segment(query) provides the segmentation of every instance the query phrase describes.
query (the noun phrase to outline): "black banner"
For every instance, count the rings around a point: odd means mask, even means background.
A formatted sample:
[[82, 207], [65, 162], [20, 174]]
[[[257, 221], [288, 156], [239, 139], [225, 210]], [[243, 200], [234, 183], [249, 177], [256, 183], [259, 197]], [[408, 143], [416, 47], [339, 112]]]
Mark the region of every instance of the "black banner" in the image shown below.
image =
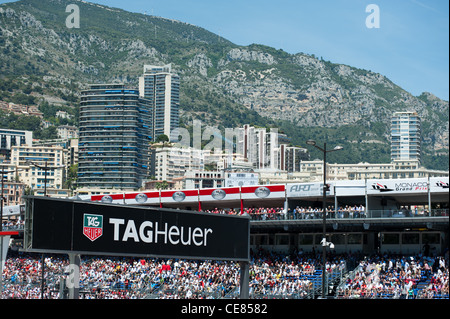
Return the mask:
[[83, 254], [91, 254], [137, 256], [151, 256], [165, 258], [186, 258], [249, 261], [249, 217], [222, 215], [198, 212], [164, 209], [149, 207], [128, 206], [113, 204], [90, 203], [86, 202], [38, 197], [29, 197], [27, 203], [31, 205], [32, 235], [31, 250], [40, 251], [44, 250], [51, 251], [77, 252]]

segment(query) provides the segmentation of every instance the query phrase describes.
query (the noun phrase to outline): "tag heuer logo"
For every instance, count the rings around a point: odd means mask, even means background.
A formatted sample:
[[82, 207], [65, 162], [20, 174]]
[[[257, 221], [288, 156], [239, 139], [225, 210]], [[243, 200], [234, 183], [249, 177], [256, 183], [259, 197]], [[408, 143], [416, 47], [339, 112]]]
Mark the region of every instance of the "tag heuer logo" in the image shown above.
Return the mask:
[[87, 237], [92, 241], [93, 241], [102, 236], [103, 230], [103, 215], [84, 214], [83, 229], [83, 234]]

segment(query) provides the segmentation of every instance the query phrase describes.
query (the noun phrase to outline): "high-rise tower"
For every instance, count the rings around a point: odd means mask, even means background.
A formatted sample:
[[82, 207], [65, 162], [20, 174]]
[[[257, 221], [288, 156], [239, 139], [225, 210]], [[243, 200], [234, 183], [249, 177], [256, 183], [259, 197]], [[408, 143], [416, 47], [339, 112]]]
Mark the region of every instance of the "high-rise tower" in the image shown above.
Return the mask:
[[421, 155], [421, 122], [417, 112], [395, 112], [391, 119], [391, 160], [418, 160], [420, 163]]
[[150, 161], [150, 147], [149, 142], [153, 140], [153, 128], [152, 107], [149, 100], [139, 97], [138, 89], [128, 89], [122, 84], [96, 84], [81, 93], [79, 136], [79, 152], [78, 187], [129, 190], [135, 190], [140, 187], [143, 179], [148, 178]]
[[171, 132], [179, 126], [179, 92], [180, 80], [178, 75], [173, 73], [170, 64], [162, 66], [144, 65], [144, 73], [139, 79], [139, 95], [149, 100], [153, 110], [153, 133], [154, 141], [159, 136], [163, 134], [170, 138], [171, 136]]

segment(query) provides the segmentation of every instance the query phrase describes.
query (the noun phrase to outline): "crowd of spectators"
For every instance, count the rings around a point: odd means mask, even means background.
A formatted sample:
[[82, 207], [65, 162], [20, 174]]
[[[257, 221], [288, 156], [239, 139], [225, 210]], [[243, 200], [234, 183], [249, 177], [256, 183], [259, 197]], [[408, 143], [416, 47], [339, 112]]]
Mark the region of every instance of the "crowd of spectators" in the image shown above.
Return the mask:
[[241, 214], [240, 209], [230, 208], [217, 208], [217, 207], [213, 209], [209, 209], [201, 210], [204, 212], [216, 214], [231, 215], [237, 215]]
[[[240, 266], [236, 262], [214, 261], [199, 261], [172, 259], [111, 258], [83, 256], [80, 272], [80, 282], [81, 298], [92, 299], [141, 299], [151, 295], [155, 298], [222, 298], [235, 292], [239, 286]], [[368, 257], [351, 254], [338, 255], [329, 253], [326, 268], [327, 273], [343, 272], [349, 259], [356, 261], [357, 266], [335, 291], [336, 298], [407, 298], [448, 298], [449, 291], [448, 282], [449, 271], [448, 256], [429, 257], [420, 254], [416, 256], [377, 255]], [[315, 293], [315, 281], [319, 280], [322, 266], [322, 257], [320, 253], [305, 253], [301, 251], [286, 255], [261, 250], [253, 253], [250, 268], [250, 295], [256, 298], [306, 298]], [[12, 249], [9, 253], [3, 273], [3, 298], [33, 299], [48, 298], [59, 298], [60, 283], [67, 278], [69, 262], [64, 255], [45, 255], [45, 290], [41, 292], [41, 255], [25, 253]], [[315, 207], [297, 207], [292, 210], [281, 207], [248, 207], [243, 210], [255, 220], [314, 219], [322, 219], [322, 209]], [[361, 205], [339, 207], [336, 211], [332, 205], [327, 208], [327, 218], [359, 218], [365, 216], [365, 207]], [[203, 211], [216, 214], [240, 215], [240, 209], [213, 208]], [[3, 229], [12, 229], [23, 226], [23, 221], [19, 220], [3, 221]]]
[[[322, 262], [321, 255], [314, 252], [305, 253], [301, 250], [288, 255], [275, 253], [263, 250], [260, 250], [253, 255], [250, 271], [250, 295], [257, 299], [274, 298], [293, 298], [298, 299], [313, 298], [316, 292], [317, 284], [320, 281], [321, 275]], [[348, 255], [335, 255], [333, 254], [328, 256], [326, 267], [328, 274], [337, 273], [344, 274], [346, 267], [346, 262], [345, 260]]]
[[[302, 206], [297, 206], [293, 209], [289, 208], [286, 210], [282, 207], [271, 207], [245, 208], [244, 212], [248, 213], [254, 220], [291, 220], [322, 219], [323, 207], [314, 207], [310, 206], [306, 207]], [[336, 211], [334, 206], [328, 206], [326, 210], [327, 218], [361, 218], [366, 217], [365, 208], [363, 205], [357, 205], [353, 206], [345, 205], [344, 207], [340, 206]]]
[[[301, 207], [297, 206], [292, 211], [289, 207], [287, 211], [282, 207], [248, 207], [243, 209], [243, 212], [249, 214], [253, 220], [277, 220], [308, 219], [322, 219], [323, 208], [310, 206], [306, 207]], [[327, 218], [361, 218], [366, 217], [365, 208], [363, 205], [357, 205], [353, 206], [345, 205], [344, 207], [340, 206], [336, 211], [333, 206], [327, 206]], [[232, 208], [216, 208], [212, 209], [202, 210], [205, 212], [218, 214], [235, 215], [240, 214], [240, 209]]]
[[2, 223], [2, 229], [5, 230], [11, 230], [22, 229], [24, 226], [24, 221], [21, 219], [16, 219], [12, 220], [4, 220]]
[[[158, 298], [205, 298], [214, 293], [216, 298], [222, 296], [228, 291], [239, 285], [239, 264], [230, 262], [185, 260], [171, 259], [145, 259], [113, 257], [109, 258], [88, 256], [83, 256], [80, 268], [80, 298], [91, 299], [140, 299], [152, 294]], [[5, 264], [3, 275], [3, 298], [28, 299], [41, 299], [41, 256], [37, 254], [14, 252], [10, 252]], [[65, 281], [68, 275], [69, 260], [62, 255], [49, 255], [44, 258], [45, 269], [44, 274], [45, 288], [42, 298], [60, 298], [59, 292], [61, 280]]]
[[[163, 299], [184, 298], [222, 298], [228, 293], [235, 291], [239, 285], [240, 267], [238, 263], [225, 261], [206, 261], [166, 259], [107, 258], [87, 257], [82, 260], [80, 271], [80, 285], [82, 293], [81, 297], [89, 299], [126, 299], [143, 298], [149, 295]], [[261, 250], [257, 254], [253, 254], [250, 269], [250, 291], [253, 295], [266, 296], [304, 297], [311, 292], [312, 284], [306, 275], [313, 275], [320, 266], [320, 259], [311, 254], [299, 254], [289, 255], [270, 253]], [[5, 284], [3, 296], [7, 298], [34, 299], [41, 299], [41, 256], [34, 254], [17, 253], [11, 253], [7, 260], [3, 278]], [[44, 257], [45, 269], [45, 284], [44, 298], [58, 298], [60, 283], [67, 275], [68, 259], [57, 255]], [[331, 265], [335, 265], [333, 260]]]
[[413, 256], [377, 255], [362, 259], [359, 264], [347, 279], [337, 289], [337, 298], [344, 299], [411, 299], [420, 299], [449, 298], [449, 286], [448, 279], [449, 275], [448, 256], [446, 260], [443, 256], [435, 257], [428, 257], [420, 254]]
[[[327, 218], [362, 218], [366, 217], [365, 208], [363, 205], [358, 205], [352, 206], [346, 205], [344, 206], [339, 206], [339, 208], [335, 210], [334, 206], [328, 206], [326, 209], [327, 214]], [[297, 206], [291, 213], [288, 208], [288, 219], [313, 219], [322, 218], [323, 208], [311, 207], [301, 207]]]
[[[296, 206], [294, 209], [288, 208], [286, 211], [284, 207], [248, 207], [243, 209], [243, 212], [249, 214], [253, 220], [298, 220], [321, 219], [323, 216], [323, 208], [314, 206]], [[364, 205], [349, 205], [339, 206], [337, 209], [332, 205], [326, 207], [326, 217], [329, 218], [343, 219], [366, 218], [370, 217], [374, 218], [385, 217], [409, 217], [432, 216], [426, 211], [419, 211], [416, 206], [413, 211], [403, 206], [398, 209], [388, 209], [384, 211], [373, 211], [369, 216]], [[220, 214], [234, 215], [238, 215], [242, 212], [240, 208], [216, 208], [212, 209], [203, 210], [204, 212]], [[436, 216], [448, 216], [448, 209], [436, 209], [433, 214]]]
[[[167, 259], [83, 256], [80, 269], [80, 298], [91, 299], [140, 299], [150, 297], [164, 299], [189, 299], [235, 297], [239, 286], [240, 268], [239, 263], [227, 261], [208, 261]], [[355, 254], [328, 254], [326, 269], [328, 274], [338, 272], [344, 274], [350, 260], [357, 266], [336, 290], [336, 298], [434, 298], [441, 297], [448, 298], [448, 257], [402, 256], [388, 255], [365, 257]], [[320, 281], [322, 264], [321, 254], [313, 252], [304, 253], [301, 251], [285, 254], [260, 250], [252, 253], [249, 272], [250, 298], [310, 298], [314, 296], [314, 283]], [[10, 251], [3, 271], [3, 298], [34, 299], [41, 299], [41, 255]], [[43, 298], [60, 298], [60, 282], [67, 279], [69, 260], [62, 255], [49, 255], [44, 257], [45, 269], [45, 286]], [[418, 290], [419, 282], [424, 286]]]
[[286, 219], [285, 212], [285, 211], [283, 207], [266, 207], [268, 208], [262, 207], [252, 207], [248, 208], [244, 208], [244, 213], [246, 213], [250, 215], [253, 220], [279, 220]]

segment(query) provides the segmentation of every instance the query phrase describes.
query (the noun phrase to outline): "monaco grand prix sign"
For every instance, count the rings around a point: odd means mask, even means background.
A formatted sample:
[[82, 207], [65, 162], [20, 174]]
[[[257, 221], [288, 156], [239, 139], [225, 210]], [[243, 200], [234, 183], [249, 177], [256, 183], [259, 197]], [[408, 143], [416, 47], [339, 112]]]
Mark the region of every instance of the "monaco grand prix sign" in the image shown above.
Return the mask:
[[26, 215], [29, 222], [26, 226], [26, 249], [32, 251], [43, 251], [67, 253], [136, 256], [144, 256], [175, 258], [211, 259], [245, 261], [249, 261], [249, 217], [235, 216], [147, 207], [135, 207], [113, 204], [96, 203], [30, 196], [26, 200]]

